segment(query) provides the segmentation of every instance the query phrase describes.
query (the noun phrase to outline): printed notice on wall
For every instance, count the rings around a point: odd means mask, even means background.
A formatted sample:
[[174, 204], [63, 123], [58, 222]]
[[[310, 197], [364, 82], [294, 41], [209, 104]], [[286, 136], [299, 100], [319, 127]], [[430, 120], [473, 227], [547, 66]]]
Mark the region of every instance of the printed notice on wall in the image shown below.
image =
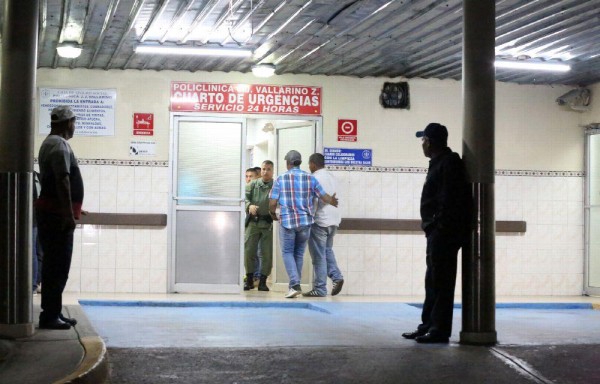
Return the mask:
[[48, 134], [50, 131], [50, 114], [53, 108], [60, 105], [66, 105], [71, 107], [77, 118], [76, 123], [75, 136], [114, 136], [115, 117], [116, 89], [88, 89], [76, 88], [70, 89], [48, 88], [39, 88], [39, 99], [40, 103], [39, 112], [39, 134]]
[[180, 111], [197, 112], [238, 113], [297, 115], [321, 115], [321, 87], [289, 85], [226, 84], [216, 83], [171, 82], [171, 89], [170, 110], [174, 112]]
[[156, 141], [151, 141], [132, 140], [130, 143], [130, 156], [156, 156]]
[[372, 149], [360, 149], [338, 148], [324, 148], [325, 165], [344, 165], [367, 166], [372, 166]]

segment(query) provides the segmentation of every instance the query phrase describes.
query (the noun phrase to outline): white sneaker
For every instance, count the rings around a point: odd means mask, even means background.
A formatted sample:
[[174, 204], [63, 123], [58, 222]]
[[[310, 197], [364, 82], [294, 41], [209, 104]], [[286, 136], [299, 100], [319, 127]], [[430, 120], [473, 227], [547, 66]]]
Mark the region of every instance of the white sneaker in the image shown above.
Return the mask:
[[302, 294], [301, 290], [297, 290], [292, 287], [293, 288], [290, 288], [288, 292], [285, 296], [285, 298], [295, 298], [300, 295]]

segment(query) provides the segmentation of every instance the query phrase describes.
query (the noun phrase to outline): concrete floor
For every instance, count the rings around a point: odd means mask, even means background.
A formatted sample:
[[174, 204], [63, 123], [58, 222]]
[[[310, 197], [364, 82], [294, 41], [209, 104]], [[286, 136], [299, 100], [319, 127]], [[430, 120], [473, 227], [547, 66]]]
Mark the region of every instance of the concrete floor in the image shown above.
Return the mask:
[[[135, 302], [120, 304], [137, 306], [105, 306], [91, 304], [107, 304], [82, 301], [83, 309], [108, 347], [113, 383], [447, 383], [600, 383], [600, 311], [589, 309], [566, 309], [561, 305], [549, 305], [549, 309], [532, 308], [526, 305], [518, 305], [526, 308], [499, 308], [496, 313], [499, 344], [491, 348], [466, 346], [457, 344], [461, 321], [461, 309], [455, 310], [455, 323], [451, 343], [447, 345], [421, 345], [401, 337], [402, 332], [414, 329], [419, 319], [420, 309], [412, 305], [396, 302], [350, 302], [349, 298], [283, 300], [278, 293], [253, 299], [256, 295], [229, 295], [227, 300], [219, 300], [219, 296], [194, 296], [180, 295], [174, 300], [156, 297], [164, 306], [143, 306]], [[559, 298], [560, 302], [590, 303], [597, 299], [584, 298], [571, 300]], [[413, 297], [409, 302], [420, 302]]]
[[[227, 347], [231, 348], [305, 346], [355, 346], [390, 347], [409, 342], [401, 337], [401, 333], [415, 329], [420, 319], [420, 308], [405, 303], [318, 303], [315, 299], [303, 300], [296, 301], [255, 303], [235, 302], [180, 302], [174, 304], [186, 306], [96, 306], [104, 302], [81, 301], [83, 308], [98, 332], [105, 340], [108, 347], [129, 348], [159, 348]], [[496, 326], [499, 344], [504, 345], [581, 344], [600, 343], [600, 311], [580, 309], [501, 309], [496, 310]], [[455, 309], [452, 341], [457, 342], [461, 324], [461, 309]]]

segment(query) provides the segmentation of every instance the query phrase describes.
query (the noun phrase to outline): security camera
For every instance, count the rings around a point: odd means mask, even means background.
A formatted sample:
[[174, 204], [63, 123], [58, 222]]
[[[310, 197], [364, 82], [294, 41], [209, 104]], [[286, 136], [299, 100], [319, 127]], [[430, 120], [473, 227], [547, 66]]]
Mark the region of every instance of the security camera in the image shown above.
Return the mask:
[[590, 105], [591, 93], [590, 89], [584, 88], [578, 88], [572, 90], [557, 98], [556, 101], [559, 105], [567, 105], [573, 109], [579, 110], [584, 109]]

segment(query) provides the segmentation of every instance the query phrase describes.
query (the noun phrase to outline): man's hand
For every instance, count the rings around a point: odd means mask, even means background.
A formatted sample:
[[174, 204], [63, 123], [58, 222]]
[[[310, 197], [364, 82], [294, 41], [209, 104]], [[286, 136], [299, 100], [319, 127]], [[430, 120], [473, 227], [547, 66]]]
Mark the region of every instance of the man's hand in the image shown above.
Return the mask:
[[331, 196], [331, 200], [329, 204], [330, 204], [335, 207], [339, 206], [338, 205], [338, 200], [336, 196], [336, 193], [335, 193]]
[[250, 205], [249, 208], [249, 213], [254, 216], [258, 216], [257, 215], [258, 206], [254, 205]]

